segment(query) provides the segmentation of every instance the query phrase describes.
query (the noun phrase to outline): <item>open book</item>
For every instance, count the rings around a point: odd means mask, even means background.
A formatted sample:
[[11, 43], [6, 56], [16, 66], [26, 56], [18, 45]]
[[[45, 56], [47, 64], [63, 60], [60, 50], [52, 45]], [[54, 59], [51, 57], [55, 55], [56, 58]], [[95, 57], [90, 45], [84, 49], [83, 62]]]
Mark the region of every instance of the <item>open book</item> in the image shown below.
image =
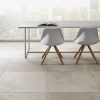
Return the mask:
[[57, 24], [55, 23], [43, 23], [41, 24], [37, 25], [39, 26], [57, 26]]

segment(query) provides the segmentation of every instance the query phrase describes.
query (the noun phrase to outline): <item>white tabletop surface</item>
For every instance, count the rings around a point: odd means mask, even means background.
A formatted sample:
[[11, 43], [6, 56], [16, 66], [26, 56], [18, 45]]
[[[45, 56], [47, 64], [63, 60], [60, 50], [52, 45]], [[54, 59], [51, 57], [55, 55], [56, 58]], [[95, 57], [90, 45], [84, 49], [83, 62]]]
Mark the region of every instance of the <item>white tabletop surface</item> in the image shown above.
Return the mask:
[[[48, 21], [50, 22], [46, 21], [43, 21], [39, 22], [29, 22], [24, 24], [18, 27], [21, 28], [44, 28], [45, 26], [42, 27], [38, 26], [39, 24], [44, 23], [55, 23], [59, 26], [57, 27], [64, 28], [81, 28], [85, 27], [90, 28], [100, 28], [100, 21]], [[51, 27], [53, 26], [48, 26]], [[55, 27], [54, 25], [53, 27]]]

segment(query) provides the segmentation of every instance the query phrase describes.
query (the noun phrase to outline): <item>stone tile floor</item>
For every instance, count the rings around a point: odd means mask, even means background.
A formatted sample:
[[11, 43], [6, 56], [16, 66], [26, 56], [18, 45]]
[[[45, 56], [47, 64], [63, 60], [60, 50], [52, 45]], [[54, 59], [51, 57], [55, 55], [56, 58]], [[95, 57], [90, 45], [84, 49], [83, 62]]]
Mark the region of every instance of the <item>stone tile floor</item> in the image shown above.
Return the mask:
[[[23, 43], [9, 42], [2, 42], [4, 43], [0, 43], [0, 100], [100, 100], [100, 65], [96, 65], [95, 62], [89, 53], [84, 53], [82, 56], [78, 65], [75, 64], [76, 60], [74, 57], [73, 59], [74, 53], [62, 53], [63, 57], [64, 57], [63, 62], [64, 60], [65, 65], [61, 65], [59, 60], [56, 54], [54, 53], [52, 54], [50, 53], [47, 58], [43, 65], [40, 65], [42, 58], [41, 60], [42, 53], [37, 53], [29, 54], [28, 58], [24, 60], [24, 47]], [[66, 51], [70, 50], [75, 51], [79, 48], [79, 46], [73, 43], [65, 43], [64, 45], [60, 46], [59, 45], [60, 50]], [[32, 49], [35, 50], [44, 50], [45, 46], [40, 45], [39, 43], [32, 43]], [[95, 50], [99, 51], [100, 49], [99, 42], [98, 44], [93, 46], [93, 50]], [[95, 54], [100, 64], [100, 54], [98, 53]]]

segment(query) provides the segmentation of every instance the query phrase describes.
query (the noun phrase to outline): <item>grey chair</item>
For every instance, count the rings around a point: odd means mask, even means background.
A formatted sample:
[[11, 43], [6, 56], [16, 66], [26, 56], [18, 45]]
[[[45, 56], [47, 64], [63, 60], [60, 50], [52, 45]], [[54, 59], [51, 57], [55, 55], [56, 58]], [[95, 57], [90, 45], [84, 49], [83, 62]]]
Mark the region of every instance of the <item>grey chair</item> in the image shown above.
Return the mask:
[[96, 62], [97, 65], [98, 63], [98, 62], [90, 46], [91, 45], [95, 44], [99, 42], [98, 30], [95, 28], [81, 28], [79, 31], [77, 36], [75, 40], [75, 43], [82, 45], [81, 46], [78, 51], [75, 55], [74, 57], [75, 57], [79, 54], [78, 58], [76, 62], [77, 65], [78, 63], [80, 58], [85, 47], [86, 46], [87, 46], [92, 56]]
[[55, 47], [53, 48], [55, 49], [58, 56], [62, 64], [64, 64], [62, 58], [63, 58], [58, 48], [57, 49], [57, 45], [59, 45], [63, 43], [64, 43], [64, 38], [63, 37], [62, 30], [59, 28], [48, 28], [44, 29], [41, 39], [41, 43], [45, 45], [48, 45], [48, 47], [44, 53], [42, 57], [43, 59], [41, 63], [42, 65], [43, 63], [46, 58], [47, 54], [48, 54], [51, 47]]

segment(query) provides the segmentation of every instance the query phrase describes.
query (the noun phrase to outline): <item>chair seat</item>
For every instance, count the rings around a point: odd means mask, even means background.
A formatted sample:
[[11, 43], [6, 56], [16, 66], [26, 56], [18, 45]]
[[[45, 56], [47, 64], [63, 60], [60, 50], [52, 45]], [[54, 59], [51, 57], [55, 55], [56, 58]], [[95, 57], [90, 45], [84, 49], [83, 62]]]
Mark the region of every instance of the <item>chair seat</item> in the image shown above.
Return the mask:
[[60, 45], [60, 44], [64, 43], [64, 39], [62, 34], [62, 30], [59, 28], [49, 28], [51, 29], [47, 28], [45, 30], [44, 28], [43, 34], [41, 38], [41, 43], [45, 45], [52, 46]]
[[99, 43], [99, 38], [97, 29], [95, 28], [84, 28], [80, 29], [80, 30], [75, 40], [75, 43], [88, 46], [88, 45], [92, 45], [97, 43], [98, 41]]

